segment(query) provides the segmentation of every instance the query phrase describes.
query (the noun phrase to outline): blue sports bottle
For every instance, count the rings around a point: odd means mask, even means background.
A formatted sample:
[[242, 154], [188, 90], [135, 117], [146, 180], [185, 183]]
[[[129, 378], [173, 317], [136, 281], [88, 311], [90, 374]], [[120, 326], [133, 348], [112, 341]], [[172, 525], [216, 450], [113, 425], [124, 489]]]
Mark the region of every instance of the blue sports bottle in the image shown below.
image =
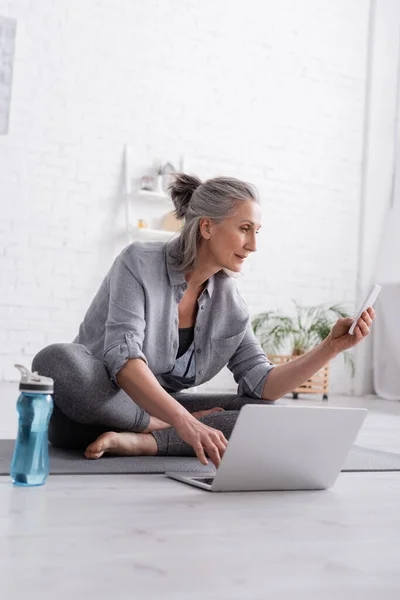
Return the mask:
[[15, 367], [21, 372], [21, 380], [19, 386], [20, 394], [17, 401], [16, 408], [19, 415], [18, 430], [10, 472], [13, 484], [20, 486], [39, 486], [44, 484], [49, 473], [48, 438], [48, 427], [53, 408], [54, 381], [50, 378], [41, 376], [36, 372], [32, 373], [22, 365], [16, 364]]

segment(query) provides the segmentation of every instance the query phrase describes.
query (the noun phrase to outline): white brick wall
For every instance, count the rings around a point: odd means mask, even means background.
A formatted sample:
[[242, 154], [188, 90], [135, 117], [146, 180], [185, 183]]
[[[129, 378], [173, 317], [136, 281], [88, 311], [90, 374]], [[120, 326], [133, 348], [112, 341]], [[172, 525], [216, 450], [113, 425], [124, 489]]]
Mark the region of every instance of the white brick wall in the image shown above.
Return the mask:
[[[185, 168], [203, 178], [224, 174], [245, 178], [257, 185], [262, 199], [263, 224], [258, 253], [253, 256], [239, 285], [252, 313], [273, 308], [292, 310], [292, 297], [301, 303], [346, 302], [349, 310], [354, 310], [358, 239], [357, 224], [359, 205], [368, 5], [364, 0], [283, 0], [227, 2], [99, 0], [76, 0], [0, 1], [0, 14], [18, 19], [9, 135], [0, 137], [0, 186], [1, 202], [0, 245], [1, 284], [0, 305], [0, 379], [18, 380], [15, 361], [30, 365], [33, 355], [45, 344], [72, 339], [92, 297], [114, 258], [127, 242], [121, 194], [123, 149], [126, 142], [134, 146], [139, 170], [159, 157], [168, 160], [183, 153]], [[336, 358], [332, 390], [347, 393], [352, 383]]]

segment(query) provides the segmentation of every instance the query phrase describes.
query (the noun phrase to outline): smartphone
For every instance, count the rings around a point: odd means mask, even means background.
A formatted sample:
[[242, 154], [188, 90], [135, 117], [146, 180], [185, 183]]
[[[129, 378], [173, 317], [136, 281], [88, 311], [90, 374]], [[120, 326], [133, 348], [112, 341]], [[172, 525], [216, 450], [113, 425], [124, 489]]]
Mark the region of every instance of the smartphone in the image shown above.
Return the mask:
[[354, 335], [354, 330], [357, 324], [358, 320], [362, 314], [368, 307], [372, 307], [378, 296], [381, 290], [381, 286], [374, 284], [370, 292], [361, 306], [358, 313], [351, 326], [348, 332], [349, 334]]

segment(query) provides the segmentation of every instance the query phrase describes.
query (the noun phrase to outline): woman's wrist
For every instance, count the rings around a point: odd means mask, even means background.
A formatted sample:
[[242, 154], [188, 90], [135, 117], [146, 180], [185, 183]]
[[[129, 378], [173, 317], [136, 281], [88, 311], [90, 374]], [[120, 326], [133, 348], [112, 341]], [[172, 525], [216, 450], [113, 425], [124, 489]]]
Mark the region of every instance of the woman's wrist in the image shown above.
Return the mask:
[[181, 405], [180, 409], [175, 412], [171, 421], [171, 425], [176, 428], [180, 425], [189, 421], [195, 419], [195, 417], [193, 417], [191, 413], [182, 406]]
[[325, 339], [323, 343], [325, 343], [328, 356], [328, 360], [333, 360], [340, 353], [336, 350], [334, 341], [332, 339], [331, 333], [329, 333], [329, 335]]

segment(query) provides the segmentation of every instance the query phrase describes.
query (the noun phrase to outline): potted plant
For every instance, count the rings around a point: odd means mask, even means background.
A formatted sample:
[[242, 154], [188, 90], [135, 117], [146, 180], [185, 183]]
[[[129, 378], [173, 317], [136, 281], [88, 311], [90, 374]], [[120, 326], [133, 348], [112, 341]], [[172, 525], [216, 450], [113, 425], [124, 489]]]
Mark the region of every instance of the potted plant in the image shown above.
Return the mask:
[[[301, 306], [293, 299], [296, 309], [296, 315], [292, 317], [279, 314], [279, 311], [269, 311], [257, 314], [252, 320], [252, 328], [268, 358], [275, 364], [281, 364], [306, 353], [325, 339], [338, 318], [346, 318], [350, 316], [344, 308], [339, 305], [330, 306], [325, 304], [309, 307]], [[297, 399], [299, 393], [323, 393], [323, 400], [328, 400], [329, 362], [301, 386], [292, 391], [293, 398]], [[347, 351], [343, 351], [343, 357], [346, 365], [350, 367], [353, 378], [355, 369], [353, 356]], [[279, 354], [283, 350], [286, 354]]]

